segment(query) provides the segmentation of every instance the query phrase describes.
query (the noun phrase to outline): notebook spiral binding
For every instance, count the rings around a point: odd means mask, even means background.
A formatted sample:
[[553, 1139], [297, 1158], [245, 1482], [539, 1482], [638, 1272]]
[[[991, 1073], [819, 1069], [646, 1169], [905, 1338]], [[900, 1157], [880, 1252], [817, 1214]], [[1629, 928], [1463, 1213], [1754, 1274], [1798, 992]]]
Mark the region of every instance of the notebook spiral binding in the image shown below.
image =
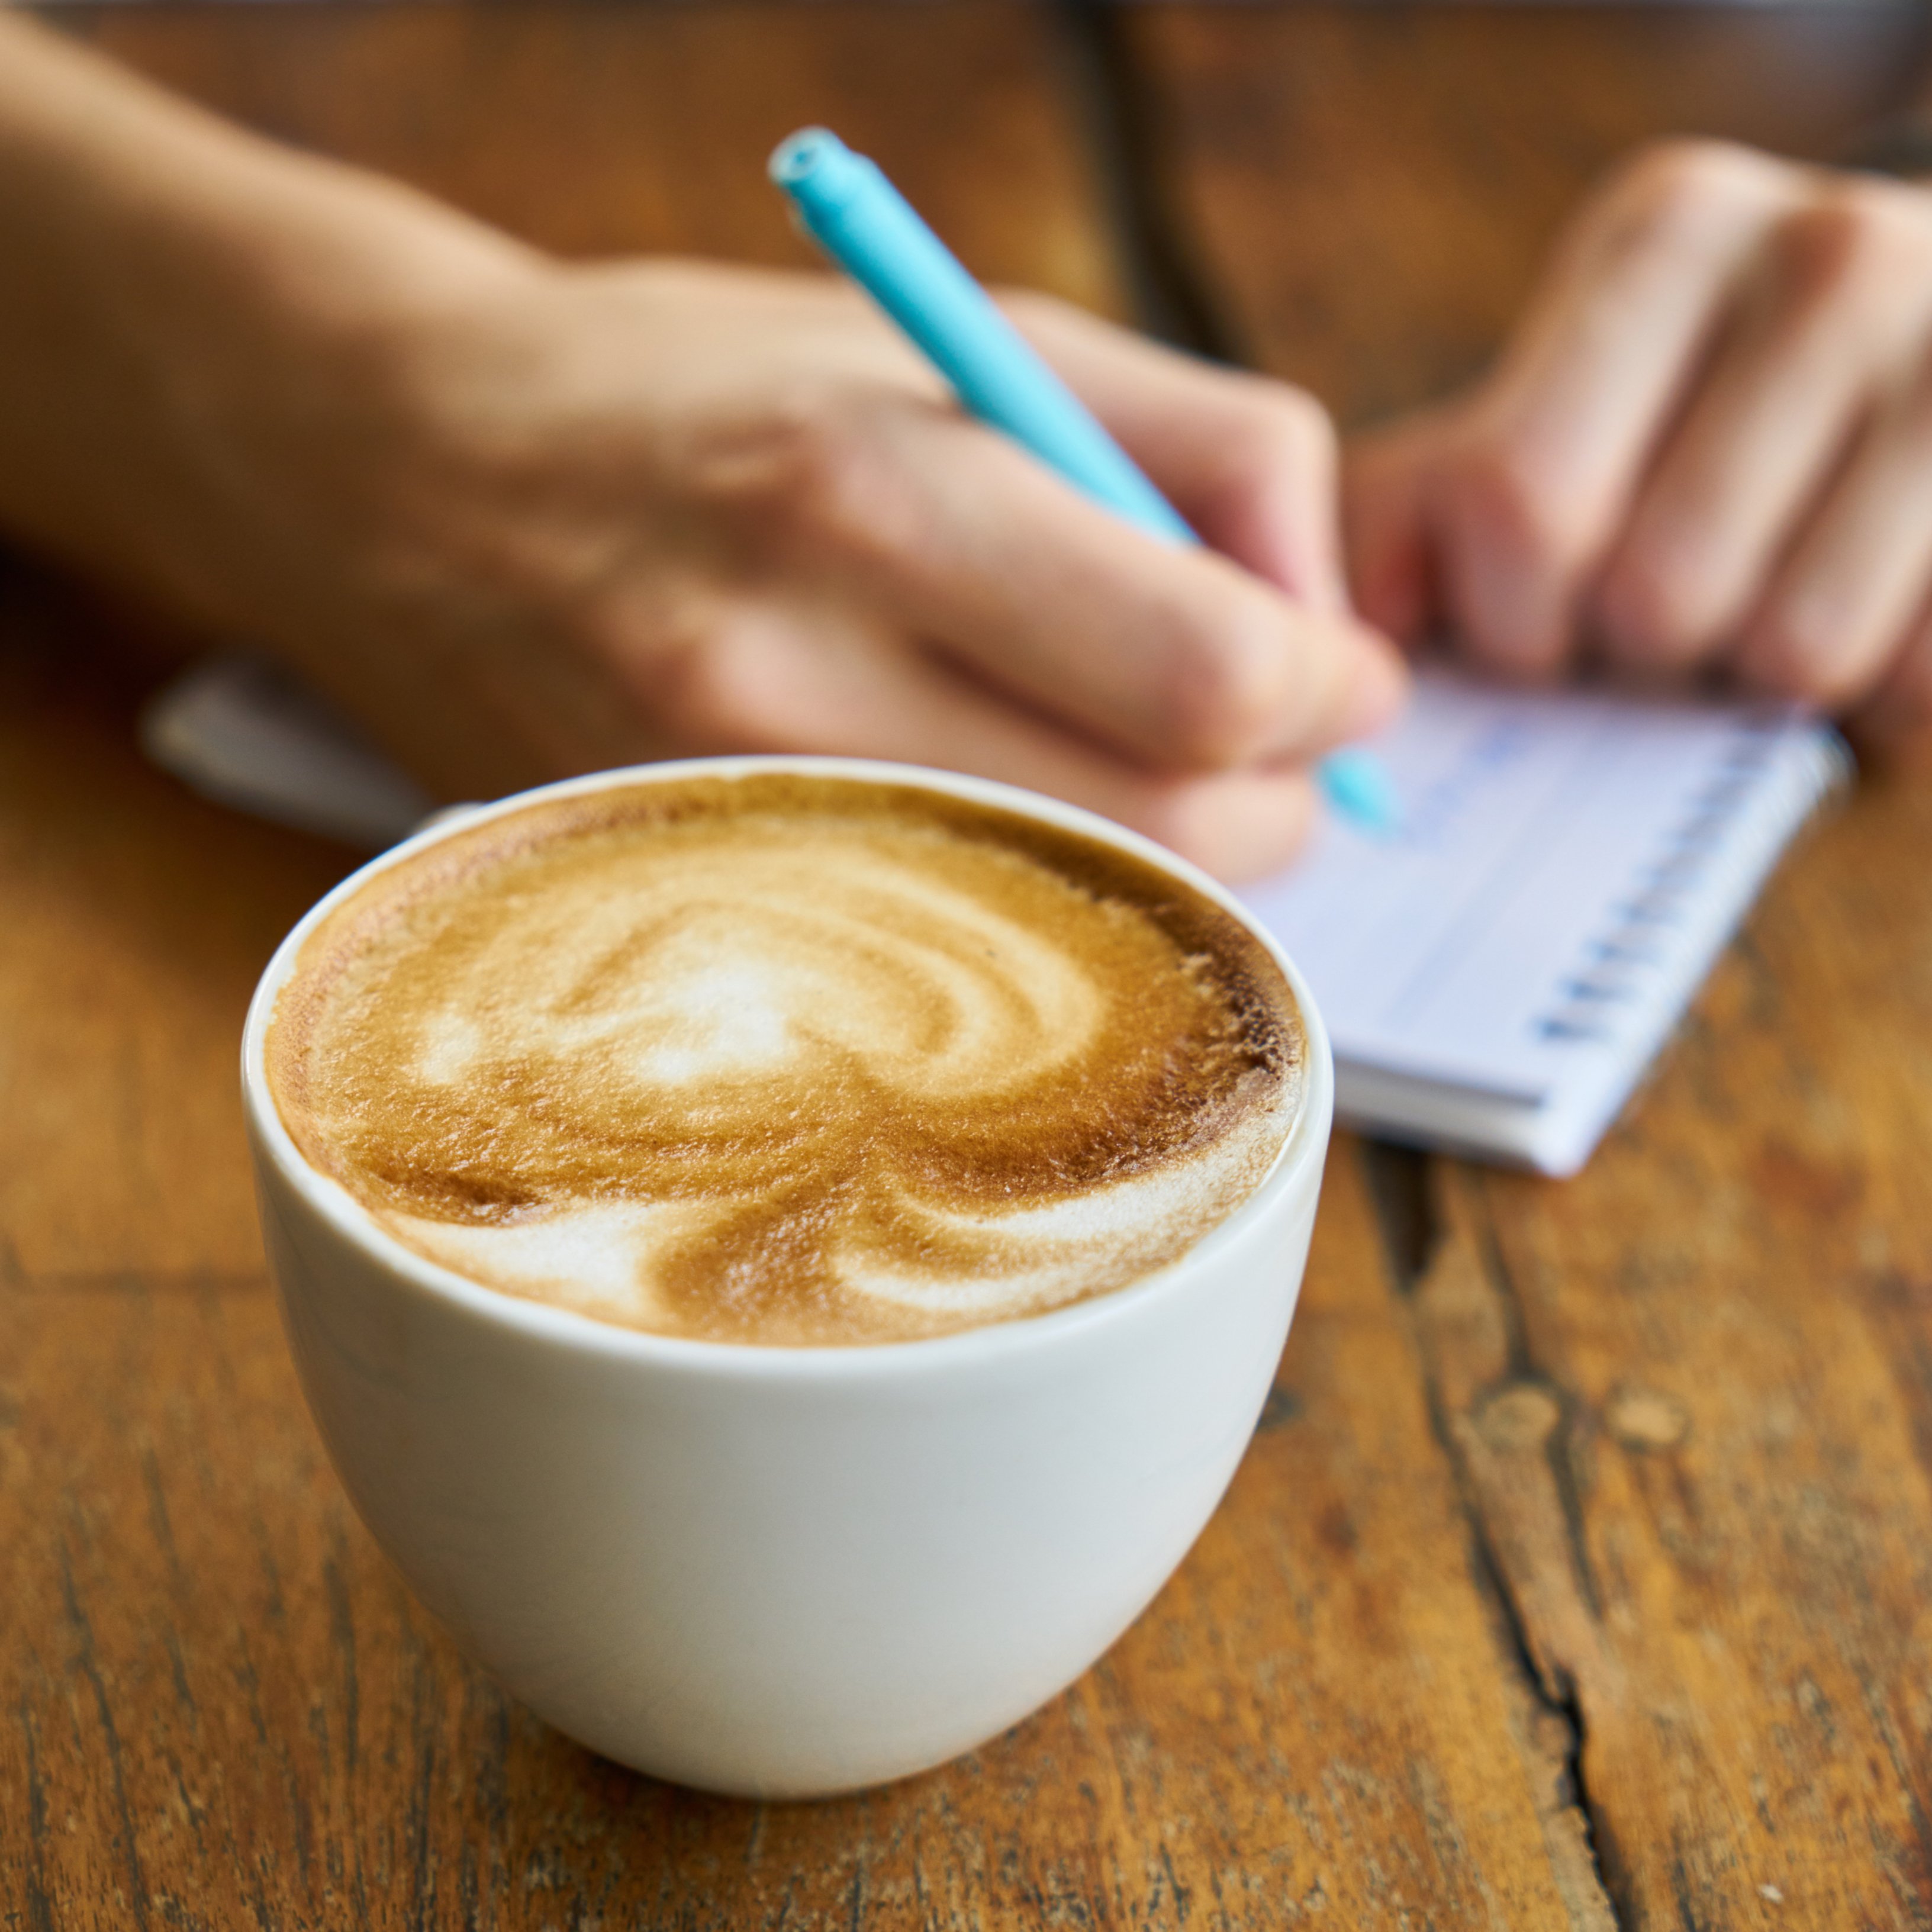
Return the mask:
[[[1742, 717], [1716, 775], [1690, 796], [1684, 819], [1667, 834], [1664, 850], [1642, 867], [1628, 893], [1615, 903], [1616, 922], [1588, 944], [1576, 970], [1559, 981], [1556, 1001], [1533, 1024], [1538, 1037], [1550, 1042], [1608, 1043], [1618, 1037], [1622, 1016], [1641, 996], [1646, 982], [1670, 959], [1688, 894], [1707, 884], [1712, 866], [1724, 864], [1728, 850], [1726, 835], [1772, 767], [1774, 752], [1796, 713], [1780, 707], [1767, 707]], [[1822, 796], [1838, 789], [1850, 776], [1850, 751], [1834, 736], [1821, 747], [1816, 788]]]

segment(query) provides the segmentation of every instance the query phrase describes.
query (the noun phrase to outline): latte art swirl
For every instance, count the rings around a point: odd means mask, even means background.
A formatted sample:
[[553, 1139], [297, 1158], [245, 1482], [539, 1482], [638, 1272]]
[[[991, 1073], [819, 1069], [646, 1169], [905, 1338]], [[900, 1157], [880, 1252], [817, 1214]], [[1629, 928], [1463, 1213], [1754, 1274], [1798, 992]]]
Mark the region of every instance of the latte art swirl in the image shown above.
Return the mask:
[[375, 878], [316, 930], [276, 1010], [269, 1059], [280, 1111], [304, 1154], [410, 1247], [483, 1283], [660, 1332], [794, 1345], [892, 1340], [1028, 1314], [1121, 1285], [1173, 1260], [1243, 1199], [1274, 1162], [1299, 1096], [1298, 1030], [1279, 970], [1237, 922], [1150, 867], [1076, 836], [910, 788], [776, 777], [646, 784], [532, 807], [447, 839]]

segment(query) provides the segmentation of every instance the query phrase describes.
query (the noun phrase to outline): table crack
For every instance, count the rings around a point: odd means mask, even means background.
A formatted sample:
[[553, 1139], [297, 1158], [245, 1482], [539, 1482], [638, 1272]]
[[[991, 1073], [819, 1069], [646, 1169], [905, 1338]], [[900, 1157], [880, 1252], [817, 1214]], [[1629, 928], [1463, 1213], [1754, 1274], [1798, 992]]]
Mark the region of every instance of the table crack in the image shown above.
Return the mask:
[[1202, 272], [1186, 238], [1188, 231], [1174, 205], [1171, 148], [1157, 106], [1130, 44], [1124, 10], [1113, 0], [1047, 0], [1047, 14], [1057, 28], [1053, 43], [1065, 89], [1077, 112], [1104, 220], [1135, 320], [1142, 331], [1172, 345], [1225, 363], [1244, 362], [1233, 330], [1214, 297], [1210, 278]]
[[[1552, 1875], [1574, 1932], [1609, 1932], [1636, 1922], [1618, 1882], [1612, 1830], [1585, 1777], [1588, 1726], [1576, 1669], [1577, 1630], [1595, 1630], [1599, 1599], [1584, 1540], [1580, 1496], [1560, 1446], [1573, 1410], [1568, 1394], [1535, 1361], [1525, 1332], [1519, 1293], [1492, 1226], [1469, 1227], [1445, 1212], [1440, 1163], [1415, 1151], [1367, 1142], [1360, 1154], [1390, 1280], [1414, 1334], [1432, 1430], [1445, 1453], [1470, 1540], [1474, 1582], [1490, 1611], [1521, 1704], [1526, 1756], [1540, 1779], [1535, 1800]], [[1526, 1544], [1538, 1543], [1546, 1574], [1552, 1536], [1562, 1549], [1568, 1586], [1545, 1630], [1523, 1588]], [[1460, 1268], [1470, 1294], [1444, 1319], [1426, 1304], [1445, 1267]], [[1469, 1320], [1469, 1300], [1480, 1300], [1479, 1322]], [[1463, 1382], [1460, 1402], [1448, 1384]]]

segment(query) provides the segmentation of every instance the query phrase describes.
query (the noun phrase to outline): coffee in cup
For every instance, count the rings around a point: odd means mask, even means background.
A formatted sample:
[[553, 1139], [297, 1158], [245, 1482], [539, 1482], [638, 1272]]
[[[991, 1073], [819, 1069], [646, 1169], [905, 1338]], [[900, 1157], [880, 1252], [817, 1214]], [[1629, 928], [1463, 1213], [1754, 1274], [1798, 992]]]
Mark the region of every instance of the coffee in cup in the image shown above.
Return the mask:
[[1121, 846], [985, 801], [912, 784], [754, 770], [667, 777], [536, 801], [449, 835], [371, 875], [307, 934], [266, 1038], [269, 1084], [294, 1144], [388, 1234], [422, 1257], [486, 1286], [648, 1332], [708, 1341], [805, 1347], [899, 1342], [1031, 1316], [1120, 1288], [1172, 1264], [1250, 1197], [1275, 1162], [1302, 1103], [1306, 1042], [1293, 993], [1267, 947], [1224, 906]]

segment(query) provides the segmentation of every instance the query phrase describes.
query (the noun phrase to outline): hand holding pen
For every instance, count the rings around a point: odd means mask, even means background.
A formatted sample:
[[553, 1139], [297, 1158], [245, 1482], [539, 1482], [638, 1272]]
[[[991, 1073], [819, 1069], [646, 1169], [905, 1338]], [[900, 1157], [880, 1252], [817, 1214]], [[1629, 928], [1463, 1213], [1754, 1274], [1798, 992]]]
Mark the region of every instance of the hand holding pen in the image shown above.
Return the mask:
[[369, 173], [290, 151], [178, 105], [22, 16], [0, 14], [0, 114], [21, 193], [0, 197], [0, 252], [23, 299], [0, 308], [0, 523], [14, 541], [109, 579], [190, 632], [242, 639], [325, 693], [439, 797], [482, 797], [603, 765], [742, 749], [902, 758], [1002, 778], [1101, 811], [1232, 879], [1279, 868], [1311, 815], [1314, 762], [1394, 708], [1402, 674], [1388, 646], [1346, 617], [1332, 520], [1333, 455], [1318, 411], [1288, 388], [1213, 368], [1054, 304], [1028, 307], [1026, 328], [1213, 548], [1150, 542], [958, 410], [934, 370], [861, 294], [826, 277], [666, 259], [563, 261]]
[[[791, 199], [803, 229], [874, 298], [940, 371], [970, 414], [1005, 434], [1088, 496], [1151, 536], [1174, 544], [1196, 544], [1199, 536], [938, 240], [877, 166], [824, 128], [807, 128], [787, 139], [771, 158], [772, 178]], [[1401, 806], [1384, 769], [1370, 752], [1346, 746], [1328, 754], [1316, 770], [1328, 802], [1365, 830], [1385, 832], [1399, 824]]]

